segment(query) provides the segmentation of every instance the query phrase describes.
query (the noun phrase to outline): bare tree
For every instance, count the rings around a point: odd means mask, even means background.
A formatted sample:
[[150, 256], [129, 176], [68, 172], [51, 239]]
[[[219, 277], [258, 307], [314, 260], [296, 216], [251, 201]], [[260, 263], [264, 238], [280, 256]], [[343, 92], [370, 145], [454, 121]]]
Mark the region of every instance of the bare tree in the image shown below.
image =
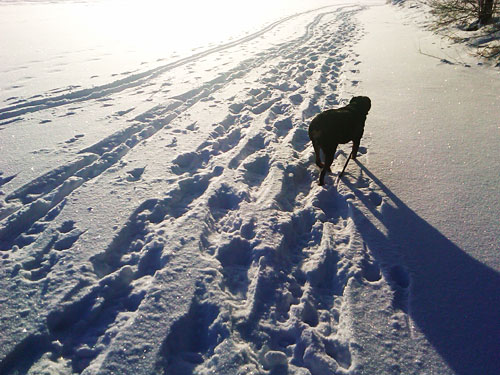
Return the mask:
[[[477, 48], [480, 55], [489, 58], [500, 58], [500, 22], [498, 4], [500, 0], [427, 0], [432, 12], [435, 16], [436, 21], [432, 27], [435, 31], [443, 32], [456, 41], [465, 42]], [[453, 32], [454, 27], [459, 30], [466, 31], [474, 31], [473, 35], [465, 36]]]
[[495, 2], [494, 0], [478, 0], [479, 5], [478, 8], [478, 20], [480, 25], [486, 25], [492, 19]]
[[470, 30], [474, 30], [489, 23], [492, 19], [497, 10], [497, 4], [499, 0], [430, 0], [429, 3], [434, 14], [438, 16], [438, 27], [447, 26], [451, 24], [468, 23], [470, 24]]

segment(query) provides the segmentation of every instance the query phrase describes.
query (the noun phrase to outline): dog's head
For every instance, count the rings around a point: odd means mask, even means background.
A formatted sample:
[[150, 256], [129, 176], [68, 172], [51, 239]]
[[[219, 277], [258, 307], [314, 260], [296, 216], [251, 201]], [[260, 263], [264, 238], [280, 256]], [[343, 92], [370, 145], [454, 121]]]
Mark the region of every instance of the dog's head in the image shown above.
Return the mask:
[[366, 115], [369, 111], [371, 107], [371, 99], [365, 96], [356, 96], [351, 99], [349, 105], [356, 108], [359, 112]]

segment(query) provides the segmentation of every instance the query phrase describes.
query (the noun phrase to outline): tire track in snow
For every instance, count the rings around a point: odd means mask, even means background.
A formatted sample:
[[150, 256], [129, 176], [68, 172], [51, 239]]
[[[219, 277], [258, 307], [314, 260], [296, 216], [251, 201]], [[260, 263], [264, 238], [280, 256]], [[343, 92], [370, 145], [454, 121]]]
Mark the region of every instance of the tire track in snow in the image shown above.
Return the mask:
[[279, 20], [256, 32], [231, 42], [195, 54], [181, 59], [172, 63], [162, 66], [140, 73], [130, 75], [122, 79], [101, 86], [80, 90], [67, 94], [19, 103], [8, 107], [0, 108], [0, 120], [5, 120], [17, 116], [63, 105], [90, 100], [102, 98], [127, 89], [143, 85], [149, 81], [154, 79], [168, 71], [173, 69], [201, 59], [214, 53], [220, 52], [240, 45], [262, 36], [280, 25], [293, 19], [309, 13], [315, 12], [328, 7], [323, 7], [292, 15]]

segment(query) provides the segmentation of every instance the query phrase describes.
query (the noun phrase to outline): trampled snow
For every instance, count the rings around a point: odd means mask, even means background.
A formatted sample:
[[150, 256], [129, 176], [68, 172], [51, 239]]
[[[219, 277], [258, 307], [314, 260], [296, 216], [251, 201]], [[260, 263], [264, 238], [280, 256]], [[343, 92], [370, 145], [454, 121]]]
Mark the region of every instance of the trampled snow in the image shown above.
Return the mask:
[[[379, 2], [316, 1], [310, 2], [260, 1], [236, 7], [232, 1], [186, 2], [179, 4], [100, 1], [78, 2], [1, 2], [0, 7], [1, 50], [0, 137], [0, 374], [417, 374], [498, 374], [500, 370], [499, 318], [500, 314], [499, 139], [500, 78], [497, 69], [481, 64], [462, 50], [419, 28], [415, 22], [425, 16], [422, 9], [397, 9]], [[345, 104], [353, 95], [369, 95], [373, 103], [358, 157], [339, 182], [336, 177], [350, 151], [350, 145], [341, 146], [324, 188], [320, 186], [306, 127], [318, 111]]]

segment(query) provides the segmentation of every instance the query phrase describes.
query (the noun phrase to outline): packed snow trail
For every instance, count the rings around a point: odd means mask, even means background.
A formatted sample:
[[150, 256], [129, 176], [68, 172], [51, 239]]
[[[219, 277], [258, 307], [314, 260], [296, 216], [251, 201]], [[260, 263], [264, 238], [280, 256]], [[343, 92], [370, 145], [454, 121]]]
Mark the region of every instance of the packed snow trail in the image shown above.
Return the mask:
[[[0, 232], [3, 256], [2, 301], [4, 308], [1, 372], [11, 375], [46, 368], [63, 373], [107, 374], [114, 373], [257, 373], [286, 369], [298, 373], [349, 372], [355, 370], [343, 293], [350, 279], [369, 273], [371, 280], [380, 280], [380, 272], [358, 242], [349, 215], [347, 198], [338, 194], [333, 186], [328, 190], [318, 188], [307, 137], [307, 120], [321, 109], [341, 103], [342, 69], [356, 61], [350, 50], [360, 34], [351, 18], [361, 9], [357, 6], [316, 10], [280, 20], [276, 26], [296, 18], [304, 24], [301, 35], [251, 54], [225, 72], [183, 92], [176, 92], [165, 73], [178, 67], [172, 66], [129, 79], [130, 87], [119, 84], [69, 94], [4, 108], [2, 112], [7, 119], [36, 112], [49, 117], [47, 110], [85, 102], [87, 107], [101, 104], [103, 97], [118, 101], [114, 94], [132, 95], [142, 89], [144, 98], [154, 97], [157, 104], [140, 113], [128, 108], [115, 117], [117, 130], [93, 144], [72, 151], [73, 159], [6, 193]], [[256, 36], [266, 36], [273, 27], [210, 54], [220, 54], [231, 48], [253, 48]], [[208, 54], [200, 53], [186, 60], [195, 65]], [[84, 131], [67, 144], [83, 143]], [[3, 124], [8, 127], [23, 126], [21, 120]], [[355, 264], [361, 255], [365, 266]]]

